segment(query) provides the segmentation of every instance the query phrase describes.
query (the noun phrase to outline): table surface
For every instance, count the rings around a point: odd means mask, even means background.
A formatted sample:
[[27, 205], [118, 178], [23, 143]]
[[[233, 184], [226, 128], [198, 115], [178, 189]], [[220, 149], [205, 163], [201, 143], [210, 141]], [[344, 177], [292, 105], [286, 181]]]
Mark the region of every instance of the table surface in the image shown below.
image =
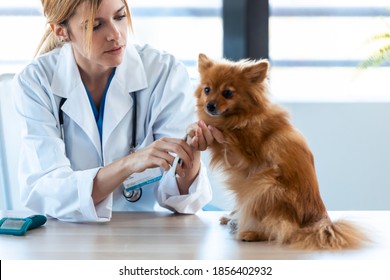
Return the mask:
[[[62, 260], [77, 260], [81, 259], [96, 260], [104, 259], [111, 260], [127, 259], [148, 260], [162, 259], [169, 260], [202, 260], [206, 259], [219, 260], [227, 259], [232, 260], [247, 259], [286, 260], [294, 259], [301, 260], [333, 260], [337, 259], [356, 260], [383, 260], [390, 259], [390, 211], [359, 211], [329, 212], [332, 219], [344, 218], [352, 221], [364, 228], [372, 242], [360, 249], [355, 250], [329, 251], [305, 251], [292, 249], [269, 242], [243, 242], [235, 239], [228, 227], [219, 224], [219, 219], [225, 212], [217, 212], [207, 211], [192, 215], [182, 215], [163, 212], [115, 212], [111, 221], [106, 223], [67, 223], [50, 218], [44, 226], [27, 232], [25, 236], [0, 235], [0, 259], [6, 260], [19, 259], [27, 260], [32, 259], [45, 260], [49, 259]], [[25, 217], [24, 213], [9, 211], [0, 211], [0, 217]]]

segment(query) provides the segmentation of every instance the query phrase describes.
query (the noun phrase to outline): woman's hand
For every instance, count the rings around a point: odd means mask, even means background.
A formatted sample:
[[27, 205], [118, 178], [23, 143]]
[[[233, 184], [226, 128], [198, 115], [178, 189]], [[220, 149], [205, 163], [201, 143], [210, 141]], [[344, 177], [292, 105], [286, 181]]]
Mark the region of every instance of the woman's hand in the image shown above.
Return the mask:
[[176, 172], [180, 177], [184, 176], [184, 169], [189, 169], [193, 167], [194, 156], [194, 152], [192, 148], [184, 140], [175, 138], [162, 138], [157, 140], [148, 146], [128, 156], [128, 162], [129, 166], [132, 170], [132, 173], [136, 173], [141, 172], [149, 168], [159, 167], [166, 171], [171, 167], [174, 161], [176, 156], [182, 160], [182, 165], [177, 168]]
[[188, 143], [182, 139], [170, 138], [161, 138], [148, 146], [129, 155], [106, 166], [101, 168], [98, 172], [94, 180], [92, 195], [94, 203], [97, 204], [107, 197], [113, 191], [129, 176], [134, 173], [139, 173], [151, 168], [159, 167], [166, 171], [171, 167], [175, 159], [175, 154], [182, 160], [182, 164], [177, 166], [176, 173], [178, 176], [177, 180], [180, 193], [187, 194], [189, 186], [191, 185], [199, 170], [199, 164], [200, 160]]

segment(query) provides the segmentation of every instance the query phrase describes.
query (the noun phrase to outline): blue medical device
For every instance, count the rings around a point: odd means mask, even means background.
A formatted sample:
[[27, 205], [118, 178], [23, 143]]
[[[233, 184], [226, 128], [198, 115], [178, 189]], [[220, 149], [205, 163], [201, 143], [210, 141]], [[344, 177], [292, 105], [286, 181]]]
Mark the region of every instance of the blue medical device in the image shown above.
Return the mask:
[[21, 236], [25, 234], [27, 232], [26, 231], [34, 229], [41, 226], [46, 223], [47, 219], [45, 216], [41, 215], [34, 215], [24, 218], [16, 218], [6, 217], [1, 219], [0, 222], [0, 234], [4, 234]]

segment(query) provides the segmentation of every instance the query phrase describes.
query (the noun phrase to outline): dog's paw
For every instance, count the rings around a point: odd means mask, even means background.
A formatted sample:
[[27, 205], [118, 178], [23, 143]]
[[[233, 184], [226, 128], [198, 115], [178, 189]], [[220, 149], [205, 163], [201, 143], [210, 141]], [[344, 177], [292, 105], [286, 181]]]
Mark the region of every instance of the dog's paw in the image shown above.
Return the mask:
[[220, 224], [227, 225], [231, 219], [225, 216], [221, 217], [219, 221], [220, 221]]
[[220, 224], [224, 225], [228, 225], [230, 229], [231, 233], [236, 233], [238, 229], [238, 222], [234, 219], [229, 218], [229, 217], [224, 216], [220, 218]]
[[198, 127], [197, 123], [192, 123], [194, 124], [189, 125], [187, 128], [186, 132], [187, 136], [191, 139], [195, 136], [196, 132], [196, 130]]
[[263, 241], [266, 239], [261, 237], [258, 232], [252, 231], [240, 231], [239, 233], [238, 231], [237, 237], [239, 240], [251, 242], [254, 241]]

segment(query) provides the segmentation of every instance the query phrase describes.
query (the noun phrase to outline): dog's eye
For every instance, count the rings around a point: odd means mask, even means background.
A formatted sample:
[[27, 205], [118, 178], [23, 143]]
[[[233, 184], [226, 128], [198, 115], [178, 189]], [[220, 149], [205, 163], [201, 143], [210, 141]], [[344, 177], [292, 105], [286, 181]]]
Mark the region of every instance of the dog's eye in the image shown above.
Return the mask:
[[207, 96], [209, 94], [211, 90], [210, 87], [206, 87], [204, 88], [204, 92]]
[[234, 92], [231, 90], [225, 90], [222, 92], [222, 96], [227, 99], [228, 99], [232, 97]]

